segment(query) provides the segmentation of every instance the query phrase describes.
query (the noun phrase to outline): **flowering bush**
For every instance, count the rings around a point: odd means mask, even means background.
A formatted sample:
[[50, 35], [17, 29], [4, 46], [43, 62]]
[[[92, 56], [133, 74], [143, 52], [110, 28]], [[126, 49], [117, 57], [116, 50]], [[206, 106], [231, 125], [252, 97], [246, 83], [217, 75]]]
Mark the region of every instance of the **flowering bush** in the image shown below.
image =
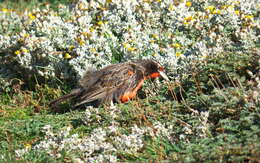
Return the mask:
[[175, 72], [173, 66], [181, 69], [186, 68], [191, 60], [200, 59], [212, 55], [220, 54], [225, 51], [244, 50], [255, 46], [257, 39], [257, 29], [259, 26], [259, 19], [254, 18], [257, 14], [257, 1], [238, 0], [218, 1], [192, 1], [176, 2], [169, 0], [139, 0], [126, 1], [120, 0], [101, 0], [95, 1], [79, 0], [78, 2], [69, 6], [59, 6], [57, 11], [51, 10], [48, 5], [43, 9], [36, 9], [31, 12], [26, 12], [21, 14], [9, 9], [3, 8], [0, 12], [0, 59], [2, 63], [0, 67], [2, 77], [18, 74], [23, 79], [39, 77], [43, 79], [53, 79], [54, 76], [72, 81], [81, 77], [84, 72], [89, 68], [97, 68], [102, 67], [108, 64], [139, 58], [154, 58], [163, 64], [166, 65], [170, 72]]

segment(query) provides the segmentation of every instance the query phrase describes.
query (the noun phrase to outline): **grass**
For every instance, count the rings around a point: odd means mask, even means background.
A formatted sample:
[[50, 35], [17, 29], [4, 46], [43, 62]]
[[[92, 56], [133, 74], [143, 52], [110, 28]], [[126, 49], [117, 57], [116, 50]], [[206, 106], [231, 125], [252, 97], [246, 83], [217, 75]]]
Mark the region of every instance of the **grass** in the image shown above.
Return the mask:
[[[157, 96], [147, 97], [143, 99], [138, 99], [125, 104], [117, 104], [121, 111], [118, 117], [113, 119], [118, 123], [124, 133], [128, 133], [129, 127], [134, 125], [146, 127], [156, 121], [173, 125], [171, 138], [174, 140], [172, 142], [164, 137], [146, 137], [144, 146], [137, 154], [133, 155], [118, 151], [116, 154], [121, 161], [152, 161], [159, 162], [163, 160], [186, 162], [255, 162], [259, 161], [260, 146], [259, 140], [260, 112], [259, 95], [255, 97], [257, 83], [255, 78], [248, 75], [247, 71], [251, 71], [255, 76], [259, 70], [259, 54], [252, 52], [245, 53], [228, 53], [222, 56], [211, 58], [207, 58], [204, 62], [198, 63], [194, 63], [194, 68], [186, 78], [181, 79], [181, 83], [172, 82], [165, 86]], [[47, 85], [36, 86], [34, 91], [23, 90], [19, 89], [13, 89], [6, 93], [1, 93], [0, 112], [0, 144], [1, 148], [0, 153], [4, 158], [5, 162], [13, 162], [17, 161], [32, 162], [61, 162], [72, 161], [73, 156], [69, 153], [64, 152], [61, 158], [53, 158], [44, 152], [31, 152], [21, 160], [16, 160], [15, 153], [15, 149], [24, 148], [29, 144], [31, 146], [42, 140], [45, 134], [40, 128], [48, 124], [54, 127], [54, 132], [67, 126], [73, 126], [72, 133], [77, 133], [82, 137], [91, 133], [95, 128], [108, 126], [113, 118], [109, 114], [110, 110], [105, 107], [99, 108], [99, 113], [95, 116], [91, 118], [87, 125], [81, 120], [84, 115], [84, 110], [71, 110], [64, 113], [56, 113], [49, 109], [47, 105], [50, 100], [61, 94], [60, 89], [51, 87]], [[201, 113], [208, 110], [209, 114], [208, 118], [203, 125]], [[185, 134], [184, 128], [190, 126], [191, 131], [189, 134]], [[143, 89], [143, 91], [147, 90], [147, 84]], [[181, 138], [181, 135], [185, 135], [185, 138]], [[202, 126], [206, 127], [203, 129], [199, 128]]]
[[56, 9], [59, 4], [67, 4], [75, 1], [73, 0], [0, 0], [0, 8], [15, 9], [16, 9], [16, 11], [24, 12], [26, 10], [33, 10], [35, 8], [39, 7], [43, 7], [45, 5], [49, 4], [51, 8]]

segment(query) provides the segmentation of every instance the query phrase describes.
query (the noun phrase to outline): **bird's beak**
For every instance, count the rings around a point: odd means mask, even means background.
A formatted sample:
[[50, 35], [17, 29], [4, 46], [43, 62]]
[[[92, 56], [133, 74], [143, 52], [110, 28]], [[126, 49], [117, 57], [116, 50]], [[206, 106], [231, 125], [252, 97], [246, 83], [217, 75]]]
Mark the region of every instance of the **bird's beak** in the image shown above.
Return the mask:
[[164, 80], [169, 81], [169, 79], [166, 74], [162, 71], [159, 71], [159, 73], [163, 79], [166, 79]]

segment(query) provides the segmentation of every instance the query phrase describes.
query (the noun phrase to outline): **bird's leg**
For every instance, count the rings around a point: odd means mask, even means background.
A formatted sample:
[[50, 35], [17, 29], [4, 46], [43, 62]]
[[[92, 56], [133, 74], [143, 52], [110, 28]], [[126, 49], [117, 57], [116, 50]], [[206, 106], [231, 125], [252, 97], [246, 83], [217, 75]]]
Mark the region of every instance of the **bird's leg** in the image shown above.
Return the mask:
[[113, 102], [113, 100], [111, 100], [110, 107], [111, 109], [115, 109], [116, 107]]

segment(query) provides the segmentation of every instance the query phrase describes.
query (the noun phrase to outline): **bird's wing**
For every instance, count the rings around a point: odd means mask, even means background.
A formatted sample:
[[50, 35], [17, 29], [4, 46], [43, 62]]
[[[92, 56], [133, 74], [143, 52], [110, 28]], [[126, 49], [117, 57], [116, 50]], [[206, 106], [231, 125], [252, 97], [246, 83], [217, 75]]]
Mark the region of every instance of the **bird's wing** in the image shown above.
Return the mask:
[[111, 65], [110, 65], [105, 68], [98, 70], [90, 69], [92, 70], [87, 71], [79, 82], [79, 85], [84, 88], [87, 89], [91, 87], [96, 84], [97, 81], [104, 75], [104, 71], [107, 69], [112, 69], [117, 65], [115, 64]]
[[[130, 63], [125, 63], [116, 65], [112, 65], [88, 75], [90, 83], [84, 83], [87, 85], [88, 89], [81, 94], [75, 106], [77, 106], [96, 100], [101, 100], [102, 103], [106, 103], [112, 101], [110, 100], [115, 100], [119, 101], [121, 96], [125, 93], [128, 92], [132, 91], [144, 77], [143, 68], [133, 63], [129, 62]], [[86, 88], [84, 85], [81, 86]]]

